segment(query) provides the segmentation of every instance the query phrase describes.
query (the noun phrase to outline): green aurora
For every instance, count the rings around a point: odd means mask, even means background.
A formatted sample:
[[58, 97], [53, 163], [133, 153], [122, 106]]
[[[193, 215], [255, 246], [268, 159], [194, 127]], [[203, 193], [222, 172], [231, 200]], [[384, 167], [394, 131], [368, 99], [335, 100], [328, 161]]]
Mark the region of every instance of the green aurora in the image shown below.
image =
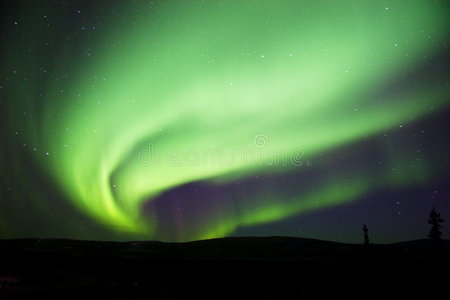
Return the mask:
[[[240, 226], [251, 226], [285, 219], [299, 214], [355, 201], [364, 194], [381, 187], [396, 187], [423, 182], [433, 175], [426, 164], [417, 169], [404, 169], [408, 176], [384, 172], [374, 180], [359, 167], [352, 173], [336, 175], [288, 199], [264, 186], [251, 200], [241, 199], [239, 210], [225, 203], [209, 211], [188, 227], [169, 232], [154, 218], [143, 215], [142, 206], [172, 189], [192, 182], [219, 185], [262, 174], [288, 174], [292, 172], [308, 172], [308, 162], [320, 168], [319, 155], [424, 118], [449, 105], [449, 89], [438, 80], [387, 93], [379, 92], [407, 70], [423, 61], [423, 57], [435, 51], [434, 45], [447, 38], [448, 21], [439, 1], [297, 1], [235, 1], [213, 0], [207, 1], [162, 1], [152, 6], [146, 5], [137, 13], [123, 2], [122, 13], [114, 15], [114, 26], [97, 29], [92, 55], [75, 63], [72, 79], [47, 82], [41, 111], [14, 128], [31, 147], [29, 152], [79, 210], [104, 225], [131, 237], [183, 241], [226, 236], [231, 234]], [[32, 88], [21, 92], [14, 109], [18, 115], [30, 103], [34, 92]], [[59, 51], [54, 60], [63, 62], [67, 53]], [[29, 74], [29, 85], [41, 84]]]

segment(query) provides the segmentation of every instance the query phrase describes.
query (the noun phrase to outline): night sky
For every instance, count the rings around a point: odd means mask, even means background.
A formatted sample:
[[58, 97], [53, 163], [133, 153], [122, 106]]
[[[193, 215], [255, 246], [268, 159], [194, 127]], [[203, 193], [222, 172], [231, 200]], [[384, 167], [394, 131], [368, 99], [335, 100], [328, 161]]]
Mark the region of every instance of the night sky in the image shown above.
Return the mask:
[[[346, 242], [362, 242], [362, 226], [367, 223], [372, 243], [381, 243], [425, 238], [429, 230], [427, 218], [433, 205], [450, 223], [450, 112], [449, 5], [447, 0], [371, 1], [294, 0], [114, 1], [12, 0], [1, 1], [0, 122], [0, 237], [55, 237], [108, 240], [139, 240], [184, 241], [230, 236], [259, 236], [286, 235]], [[444, 225], [443, 232], [450, 235], [450, 226]]]

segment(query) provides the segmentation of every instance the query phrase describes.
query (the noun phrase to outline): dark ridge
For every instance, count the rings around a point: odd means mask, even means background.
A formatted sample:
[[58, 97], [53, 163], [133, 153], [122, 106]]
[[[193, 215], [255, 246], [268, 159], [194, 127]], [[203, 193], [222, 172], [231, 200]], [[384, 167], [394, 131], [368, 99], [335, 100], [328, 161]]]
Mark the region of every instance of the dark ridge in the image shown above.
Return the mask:
[[370, 288], [370, 295], [412, 296], [424, 292], [431, 296], [445, 287], [446, 277], [438, 275], [450, 266], [450, 240], [445, 240], [437, 246], [428, 240], [420, 240], [389, 244], [356, 245], [302, 238], [274, 236], [270, 237], [231, 237], [179, 243], [169, 243], [154, 241], [136, 241], [124, 242], [59, 239], [26, 239], [0, 240], [0, 299], [18, 299], [34, 297], [76, 298], [100, 294], [112, 298], [182, 299], [192, 297], [196, 299], [277, 299], [298, 298], [302, 296], [339, 296], [360, 295]]

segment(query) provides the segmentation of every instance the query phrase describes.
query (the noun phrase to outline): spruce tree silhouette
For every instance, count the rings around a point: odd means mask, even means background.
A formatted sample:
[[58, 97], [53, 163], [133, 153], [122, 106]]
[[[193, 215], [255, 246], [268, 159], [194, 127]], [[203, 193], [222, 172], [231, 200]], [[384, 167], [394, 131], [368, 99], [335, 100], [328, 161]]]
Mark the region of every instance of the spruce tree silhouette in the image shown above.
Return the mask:
[[368, 229], [367, 225], [365, 223], [363, 227], [364, 242], [364, 246], [368, 246], [370, 242], [369, 240]]
[[428, 220], [428, 224], [432, 225], [432, 227], [428, 235], [428, 236], [432, 241], [434, 246], [441, 246], [441, 240], [442, 234], [441, 230], [442, 226], [441, 223], [445, 222], [444, 221], [436, 210], [435, 207], [433, 207]]

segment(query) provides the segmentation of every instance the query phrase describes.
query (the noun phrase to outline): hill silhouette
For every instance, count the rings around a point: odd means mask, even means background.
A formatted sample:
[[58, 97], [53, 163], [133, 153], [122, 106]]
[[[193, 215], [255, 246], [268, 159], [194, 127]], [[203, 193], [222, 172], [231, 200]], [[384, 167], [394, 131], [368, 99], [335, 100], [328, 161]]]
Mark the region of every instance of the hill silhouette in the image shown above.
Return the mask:
[[84, 295], [101, 293], [110, 297], [127, 297], [161, 299], [183, 298], [189, 296], [201, 299], [218, 299], [241, 298], [282, 299], [291, 295], [305, 295], [318, 296], [358, 294], [368, 289], [373, 293], [406, 295], [427, 291], [428, 295], [444, 286], [444, 278], [430, 276], [449, 267], [450, 241], [444, 241], [444, 247], [438, 251], [432, 247], [429, 239], [391, 244], [363, 246], [310, 239], [287, 237], [231, 237], [182, 243], [170, 243], [150, 241], [114, 242], [59, 239], [28, 239], [0, 240], [0, 296], [15, 299], [33, 295], [49, 297], [77, 297]]

